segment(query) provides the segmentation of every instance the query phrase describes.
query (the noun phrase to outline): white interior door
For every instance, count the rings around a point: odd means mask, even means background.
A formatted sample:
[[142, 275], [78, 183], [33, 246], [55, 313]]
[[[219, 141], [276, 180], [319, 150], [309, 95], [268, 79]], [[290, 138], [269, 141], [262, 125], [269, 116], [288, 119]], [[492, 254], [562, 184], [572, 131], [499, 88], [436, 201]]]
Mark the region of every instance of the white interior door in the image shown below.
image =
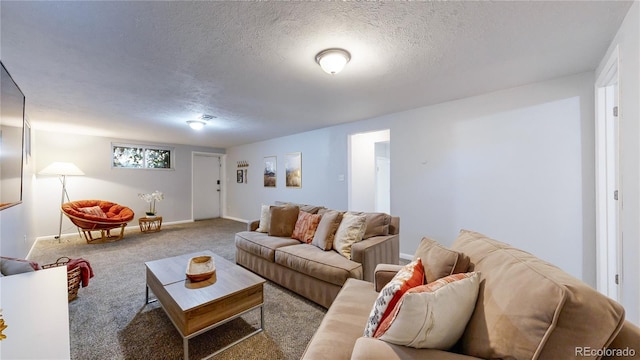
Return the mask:
[[623, 185], [621, 181], [620, 159], [619, 116], [619, 107], [618, 52], [614, 51], [598, 80], [596, 86], [596, 194], [597, 219], [596, 223], [597, 249], [597, 287], [599, 291], [615, 300], [620, 300], [622, 292], [622, 258], [621, 253], [623, 237], [620, 222], [623, 205]]
[[606, 147], [606, 173], [607, 179], [606, 183], [607, 193], [606, 199], [607, 207], [607, 218], [608, 288], [607, 296], [619, 301], [620, 295], [621, 257], [620, 251], [622, 238], [621, 238], [619, 222], [621, 198], [619, 172], [619, 139], [617, 109], [617, 84], [613, 84], [605, 88], [605, 103], [606, 113], [605, 117]]
[[200, 220], [220, 217], [221, 190], [220, 185], [220, 172], [221, 164], [220, 155], [203, 153], [193, 153], [193, 188], [192, 200], [193, 206], [193, 220]]
[[390, 206], [390, 165], [389, 146], [389, 142], [375, 142], [376, 164], [376, 176], [375, 187], [376, 191], [375, 196], [375, 211], [389, 214], [391, 213]]

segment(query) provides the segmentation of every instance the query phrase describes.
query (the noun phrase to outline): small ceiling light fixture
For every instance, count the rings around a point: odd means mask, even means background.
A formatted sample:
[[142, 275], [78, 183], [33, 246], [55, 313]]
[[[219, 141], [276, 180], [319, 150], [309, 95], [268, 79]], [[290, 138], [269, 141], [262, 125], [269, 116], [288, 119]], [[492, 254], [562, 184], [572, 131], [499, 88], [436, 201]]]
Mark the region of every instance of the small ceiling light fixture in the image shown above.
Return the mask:
[[333, 75], [338, 73], [343, 70], [347, 63], [350, 61], [351, 57], [349, 52], [343, 49], [335, 48], [331, 48], [322, 51], [316, 55], [316, 61], [324, 71], [328, 73]]
[[206, 123], [204, 121], [196, 120], [191, 120], [187, 121], [187, 123], [191, 128], [195, 130], [199, 130], [203, 128]]
[[199, 120], [191, 120], [187, 121], [187, 123], [192, 129], [196, 130], [200, 130], [206, 125], [208, 121], [214, 118], [214, 116], [210, 115], [202, 115]]

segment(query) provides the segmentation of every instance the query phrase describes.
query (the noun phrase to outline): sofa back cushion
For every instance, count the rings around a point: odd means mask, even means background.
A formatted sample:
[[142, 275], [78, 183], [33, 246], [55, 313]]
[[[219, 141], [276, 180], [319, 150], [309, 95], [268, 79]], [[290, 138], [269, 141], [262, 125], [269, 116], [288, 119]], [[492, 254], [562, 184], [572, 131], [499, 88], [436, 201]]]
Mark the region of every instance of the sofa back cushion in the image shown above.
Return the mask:
[[391, 220], [391, 216], [387, 214], [374, 212], [368, 213], [365, 212], [361, 213], [354, 213], [360, 215], [365, 215], [366, 219], [366, 225], [365, 232], [362, 239], [367, 239], [376, 236], [385, 236], [389, 235], [389, 227]]
[[283, 237], [291, 237], [298, 218], [299, 208], [298, 206], [285, 206], [270, 206], [270, 223], [268, 233], [270, 236]]
[[591, 287], [554, 266], [529, 254], [475, 232], [462, 230], [451, 248], [469, 256], [474, 270], [480, 273], [480, 287], [476, 306], [459, 344], [463, 354], [484, 358], [549, 359], [556, 358], [575, 358], [576, 347], [601, 349], [609, 345], [624, 323], [624, 310], [621, 305], [599, 293]]

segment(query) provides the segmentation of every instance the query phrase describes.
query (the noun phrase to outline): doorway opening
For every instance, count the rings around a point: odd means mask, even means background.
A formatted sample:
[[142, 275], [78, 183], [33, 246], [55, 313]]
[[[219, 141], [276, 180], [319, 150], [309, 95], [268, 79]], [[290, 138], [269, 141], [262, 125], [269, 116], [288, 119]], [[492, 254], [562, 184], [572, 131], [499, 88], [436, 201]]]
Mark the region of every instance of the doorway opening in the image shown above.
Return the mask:
[[348, 206], [349, 210], [359, 211], [391, 213], [390, 204], [390, 172], [391, 168], [390, 147], [390, 129], [350, 135], [349, 139]]
[[622, 291], [622, 259], [621, 252], [623, 239], [620, 223], [620, 214], [622, 210], [622, 188], [620, 172], [619, 123], [619, 108], [618, 48], [616, 48], [607, 62], [596, 82], [595, 88], [596, 96], [596, 224], [597, 290], [615, 300], [620, 300]]

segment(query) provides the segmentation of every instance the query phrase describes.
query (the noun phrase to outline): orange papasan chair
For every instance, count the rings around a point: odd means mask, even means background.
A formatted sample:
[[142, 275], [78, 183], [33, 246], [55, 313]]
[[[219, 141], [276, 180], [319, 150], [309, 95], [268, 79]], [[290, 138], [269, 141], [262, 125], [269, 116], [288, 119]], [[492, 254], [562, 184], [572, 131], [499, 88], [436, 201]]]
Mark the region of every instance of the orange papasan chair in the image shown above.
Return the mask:
[[[94, 243], [121, 240], [124, 236], [124, 229], [127, 223], [134, 219], [135, 214], [130, 208], [111, 202], [99, 200], [79, 200], [65, 203], [61, 207], [62, 211], [78, 229], [79, 233], [84, 236], [87, 243]], [[100, 231], [100, 237], [93, 238], [92, 231]], [[111, 235], [111, 230], [120, 228], [119, 234]]]

